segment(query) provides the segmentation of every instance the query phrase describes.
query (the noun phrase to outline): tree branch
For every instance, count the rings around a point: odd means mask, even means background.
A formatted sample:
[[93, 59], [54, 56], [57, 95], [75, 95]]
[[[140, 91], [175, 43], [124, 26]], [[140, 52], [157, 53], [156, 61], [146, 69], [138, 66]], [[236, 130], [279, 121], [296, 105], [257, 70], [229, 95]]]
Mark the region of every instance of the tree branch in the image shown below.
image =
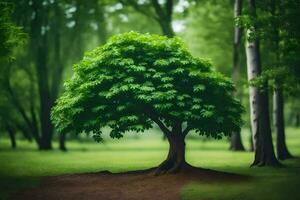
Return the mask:
[[164, 124], [160, 119], [159, 121], [159, 118], [157, 114], [153, 111], [149, 110], [148, 109], [145, 113], [151, 120], [157, 124], [164, 133], [165, 135], [166, 133], [166, 136], [170, 134], [171, 134], [171, 132]]
[[16, 110], [20, 113], [28, 128], [30, 129], [33, 136], [36, 140], [38, 144], [39, 142], [39, 136], [35, 127], [36, 124], [33, 124], [29, 117], [28, 117], [24, 108], [17, 97], [13, 91], [13, 90], [10, 84], [10, 69], [9, 66], [6, 70], [6, 74], [5, 87], [6, 92], [9, 94], [9, 98], [14, 106], [16, 107]]
[[188, 131], [192, 130], [192, 128], [188, 126], [183, 132], [183, 135], [185, 136], [190, 132]]
[[155, 20], [159, 21], [159, 18], [153, 14], [153, 13], [148, 10], [144, 8], [140, 5], [136, 2], [138, 1], [132, 0], [120, 0], [121, 3], [125, 5], [129, 5], [133, 7], [134, 9], [147, 17], [153, 18]]
[[155, 10], [155, 11], [159, 18], [159, 20], [161, 20], [165, 18], [165, 14], [161, 6], [159, 5], [158, 0], [151, 0], [151, 2]]

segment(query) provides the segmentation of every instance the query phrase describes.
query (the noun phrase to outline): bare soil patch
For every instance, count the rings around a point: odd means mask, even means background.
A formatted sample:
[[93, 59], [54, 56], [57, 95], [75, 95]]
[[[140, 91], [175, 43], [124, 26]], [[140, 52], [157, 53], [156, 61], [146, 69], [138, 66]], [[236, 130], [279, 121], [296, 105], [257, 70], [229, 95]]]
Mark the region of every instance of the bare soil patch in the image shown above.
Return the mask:
[[222, 182], [226, 181], [233, 182], [240, 182], [249, 180], [250, 177], [199, 168], [190, 167], [176, 174], [165, 174], [157, 176], [154, 176], [154, 169], [127, 172], [123, 173], [112, 173], [108, 171], [104, 171], [96, 173], [77, 174], [48, 177], [43, 177], [39, 187], [32, 189], [19, 192], [13, 199], [25, 200], [57, 200], [61, 199], [66, 200], [139, 200], [173, 200], [180, 199], [180, 189], [185, 185], [192, 182]]

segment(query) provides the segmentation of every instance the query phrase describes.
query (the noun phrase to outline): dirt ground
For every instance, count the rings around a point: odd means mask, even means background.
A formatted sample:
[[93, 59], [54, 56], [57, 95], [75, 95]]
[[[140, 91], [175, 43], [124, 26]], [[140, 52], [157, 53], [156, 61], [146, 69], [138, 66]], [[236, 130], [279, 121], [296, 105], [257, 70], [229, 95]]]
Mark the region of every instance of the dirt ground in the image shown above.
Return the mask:
[[173, 200], [180, 199], [180, 189], [185, 185], [192, 182], [217, 182], [228, 181], [232, 182], [243, 181], [250, 178], [248, 177], [232, 174], [219, 172], [211, 170], [197, 168], [193, 168], [179, 173], [154, 176], [153, 169], [120, 173], [113, 173], [106, 171], [95, 173], [78, 174], [49, 177], [42, 178], [41, 184], [36, 188], [22, 191], [15, 195], [13, 199], [25, 200], [107, 200], [168, 200]]

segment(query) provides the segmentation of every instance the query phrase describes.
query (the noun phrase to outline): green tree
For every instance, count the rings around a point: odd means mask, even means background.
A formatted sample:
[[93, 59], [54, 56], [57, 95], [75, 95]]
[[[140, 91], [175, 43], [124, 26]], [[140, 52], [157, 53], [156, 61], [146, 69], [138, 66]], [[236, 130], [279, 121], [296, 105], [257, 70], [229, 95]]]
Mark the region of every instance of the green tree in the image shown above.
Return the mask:
[[299, 10], [300, 6], [299, 1], [287, 1], [275, 0], [273, 1], [260, 1], [257, 6], [258, 14], [255, 18], [249, 18], [257, 27], [257, 33], [253, 36], [259, 37], [262, 44], [262, 64], [264, 68], [261, 75], [254, 80], [253, 84], [263, 88], [266, 83], [273, 93], [273, 119], [276, 136], [277, 157], [281, 159], [293, 158], [289, 152], [285, 140], [284, 106], [285, 98], [288, 94], [293, 98], [297, 99], [297, 93], [299, 93], [299, 81], [300, 74], [299, 67], [300, 61], [297, 55], [300, 53], [300, 27], [297, 18], [299, 18]]
[[[2, 1], [0, 1], [0, 72], [2, 76], [0, 78], [0, 96], [7, 94], [5, 92], [7, 88], [6, 85], [7, 81], [6, 77], [8, 74], [10, 64], [14, 58], [13, 53], [14, 48], [23, 44], [26, 40], [26, 36], [22, 30], [22, 28], [15, 25], [12, 21], [11, 17], [13, 9], [13, 4]], [[19, 128], [22, 132], [23, 130], [21, 125], [15, 115], [14, 108], [9, 106], [9, 102], [4, 98], [0, 98], [0, 130], [7, 131], [10, 139], [12, 148], [16, 148], [16, 142], [15, 137], [16, 129]], [[24, 135], [28, 135], [26, 131], [24, 131]]]
[[[251, 129], [253, 137], [253, 141], [255, 154], [255, 158], [252, 166], [277, 166], [280, 164], [276, 158], [274, 151], [271, 132], [269, 110], [268, 85], [268, 81], [263, 81], [262, 85], [262, 89], [257, 86], [250, 86], [249, 91], [249, 95], [251, 123]], [[257, 19], [256, 6], [256, 0], [249, 0], [249, 15], [250, 22], [247, 28], [246, 50], [247, 60], [247, 64], [248, 80], [251, 81], [256, 78], [260, 76], [262, 72], [260, 49], [259, 41], [258, 32], [256, 24]]]
[[61, 133], [72, 130], [79, 132], [91, 132], [97, 141], [101, 141], [101, 128], [107, 126], [111, 128], [110, 136], [114, 138], [121, 138], [126, 131], [143, 131], [152, 127], [155, 122], [169, 141], [170, 146], [167, 159], [158, 166], [156, 173], [169, 172], [175, 172], [183, 169], [188, 166], [185, 160], [185, 136], [192, 130], [199, 134], [216, 138], [230, 135], [232, 131], [240, 131], [242, 107], [232, 96], [234, 88], [230, 80], [213, 70], [211, 65], [206, 61], [195, 58], [189, 53], [180, 39], [176, 37], [171, 39], [161, 36], [131, 32], [112, 37], [105, 45], [87, 53], [82, 61], [74, 67], [74, 76], [65, 84], [65, 91], [52, 111], [52, 120], [57, 130]]
[[[296, 93], [299, 93], [300, 89], [299, 85], [300, 81], [300, 72], [299, 68], [300, 62], [299, 56], [300, 50], [300, 27], [299, 23], [296, 19], [300, 17], [299, 8], [300, 10], [300, 1], [287, 1], [275, 0], [270, 2], [269, 8], [271, 8], [271, 14], [268, 27], [272, 27], [270, 31], [266, 34], [272, 44], [275, 54], [274, 62], [272, 64], [271, 77], [268, 77], [274, 82], [273, 103], [274, 111], [273, 109], [274, 125], [276, 132], [276, 136], [277, 157], [282, 160], [293, 157], [288, 150], [285, 139], [284, 105], [285, 100], [284, 93], [292, 96], [297, 99]], [[287, 26], [287, 21], [289, 22]]]
[[[22, 123], [23, 130], [31, 134], [40, 149], [52, 149], [52, 136], [54, 131], [50, 121], [50, 109], [61, 89], [62, 82], [65, 73], [68, 73], [68, 67], [80, 57], [81, 57], [85, 49], [93, 47], [97, 44], [105, 42], [106, 38], [106, 19], [104, 15], [104, 2], [95, 0], [86, 2], [73, 0], [55, 1], [40, 0], [26, 1], [11, 0], [10, 2], [14, 3], [15, 12], [11, 12], [13, 21], [19, 26], [23, 27], [29, 36], [28, 45], [22, 48], [15, 49], [15, 54], [16, 60], [1, 73], [3, 93], [1, 91], [1, 98], [6, 99], [7, 107], [15, 109], [18, 121]], [[64, 134], [60, 134], [60, 148], [65, 151], [64, 140]]]

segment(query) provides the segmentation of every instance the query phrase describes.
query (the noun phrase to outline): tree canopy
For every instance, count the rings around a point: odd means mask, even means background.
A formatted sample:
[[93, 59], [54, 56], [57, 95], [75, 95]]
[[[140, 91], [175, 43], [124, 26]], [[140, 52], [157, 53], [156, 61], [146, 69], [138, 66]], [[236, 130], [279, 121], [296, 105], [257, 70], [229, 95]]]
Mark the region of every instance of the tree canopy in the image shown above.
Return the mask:
[[168, 132], [168, 127], [173, 127], [175, 123], [185, 123], [185, 131], [194, 130], [200, 134], [217, 138], [228, 135], [234, 130], [238, 130], [242, 122], [241, 119], [242, 107], [239, 102], [232, 97], [234, 87], [231, 81], [215, 71], [209, 62], [193, 57], [181, 40], [177, 37], [169, 39], [163, 36], [130, 32], [114, 36], [104, 45], [86, 54], [79, 64], [74, 65], [74, 75], [65, 85], [65, 92], [57, 101], [52, 111], [52, 120], [58, 131], [62, 132], [70, 130], [92, 132], [96, 140], [101, 141], [101, 128], [107, 126], [111, 128], [110, 137], [119, 138], [127, 131], [143, 131], [152, 127], [154, 121], [164, 132]]

